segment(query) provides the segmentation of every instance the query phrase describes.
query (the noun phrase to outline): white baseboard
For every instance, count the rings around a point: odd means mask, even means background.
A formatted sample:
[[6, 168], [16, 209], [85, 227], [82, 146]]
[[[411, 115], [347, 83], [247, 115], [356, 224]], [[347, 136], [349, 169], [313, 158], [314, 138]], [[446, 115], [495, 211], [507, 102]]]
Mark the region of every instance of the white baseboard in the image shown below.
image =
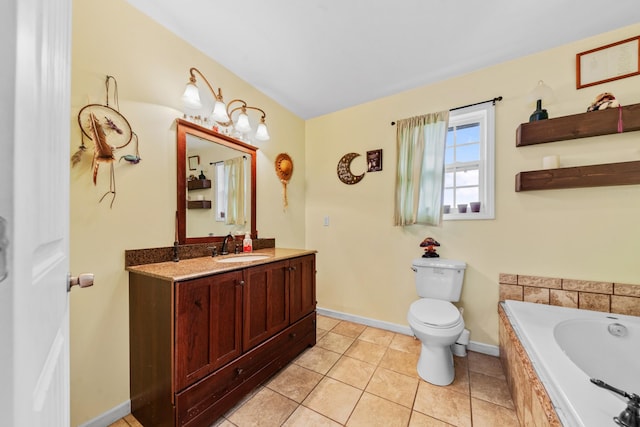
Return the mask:
[[[345, 320], [398, 333], [413, 336], [411, 329], [407, 324], [407, 326], [365, 317], [345, 313], [318, 307], [316, 310], [318, 314], [342, 320]], [[467, 347], [468, 350], [493, 356], [499, 356], [499, 349], [497, 346], [474, 341], [470, 341]]]
[[330, 317], [348, 321], [382, 329], [411, 336], [414, 336], [409, 326], [405, 326], [370, 318], [348, 314], [332, 310], [320, 308], [318, 307], [316, 310], [318, 314]]
[[474, 341], [470, 341], [467, 347], [468, 350], [493, 356], [499, 357], [499, 346], [491, 345]]
[[87, 422], [80, 425], [77, 427], [105, 427], [126, 416], [131, 412], [131, 404], [130, 400], [128, 400], [109, 410]]

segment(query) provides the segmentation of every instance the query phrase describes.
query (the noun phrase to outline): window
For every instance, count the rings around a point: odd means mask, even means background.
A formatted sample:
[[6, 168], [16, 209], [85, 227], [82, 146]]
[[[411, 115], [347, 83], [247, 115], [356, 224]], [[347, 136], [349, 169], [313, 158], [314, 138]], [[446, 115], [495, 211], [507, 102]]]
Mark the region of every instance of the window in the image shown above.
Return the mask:
[[225, 181], [224, 162], [221, 161], [214, 164], [215, 176], [215, 204], [216, 222], [225, 222], [227, 205], [226, 202], [227, 198], [225, 184], [224, 186]]
[[[460, 109], [451, 111], [446, 139], [445, 156], [445, 171], [443, 201], [443, 206], [449, 206], [449, 212], [443, 215], [443, 220], [482, 219], [495, 219], [494, 204], [494, 108], [493, 103], [484, 103]], [[471, 212], [470, 206], [471, 202], [480, 202], [480, 209], [479, 213]], [[466, 213], [459, 212], [458, 205], [467, 205]]]

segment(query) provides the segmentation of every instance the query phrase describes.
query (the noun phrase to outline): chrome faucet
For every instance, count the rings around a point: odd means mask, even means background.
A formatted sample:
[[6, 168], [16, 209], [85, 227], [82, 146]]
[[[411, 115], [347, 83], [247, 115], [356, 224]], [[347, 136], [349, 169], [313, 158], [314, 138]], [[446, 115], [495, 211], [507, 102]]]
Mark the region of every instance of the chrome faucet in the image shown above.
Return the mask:
[[628, 399], [627, 408], [620, 413], [618, 417], [613, 417], [614, 422], [619, 426], [624, 427], [640, 427], [640, 396], [634, 393], [630, 393], [616, 388], [598, 379], [591, 378], [590, 381], [594, 384], [600, 387], [614, 392]]
[[179, 246], [177, 239], [174, 243], [173, 248], [173, 261], [175, 262], [179, 262], [179, 250], [178, 252]]
[[234, 241], [234, 237], [230, 232], [228, 235], [224, 237], [221, 249], [221, 255], [225, 255], [229, 254], [229, 252], [227, 248], [227, 242], [229, 238], [232, 241]]

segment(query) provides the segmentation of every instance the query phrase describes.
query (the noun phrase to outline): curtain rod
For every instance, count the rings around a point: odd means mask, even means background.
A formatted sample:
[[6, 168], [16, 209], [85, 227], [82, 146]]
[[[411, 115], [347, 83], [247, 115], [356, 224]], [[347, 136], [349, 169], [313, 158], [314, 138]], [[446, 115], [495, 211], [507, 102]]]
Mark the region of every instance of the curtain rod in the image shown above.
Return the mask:
[[[492, 102], [494, 106], [496, 104], [495, 103], [502, 100], [503, 99], [502, 95], [497, 97], [484, 101], [466, 105], [458, 107], [452, 108], [449, 111], [459, 110], [460, 109], [478, 105], [483, 104], [488, 102]], [[397, 123], [395, 122], [391, 122], [391, 125], [393, 126]]]
[[[216, 165], [214, 164], [224, 163], [224, 161], [217, 161], [215, 162], [210, 162], [210, 165]], [[248, 157], [243, 155], [242, 158], [246, 160], [247, 158]]]

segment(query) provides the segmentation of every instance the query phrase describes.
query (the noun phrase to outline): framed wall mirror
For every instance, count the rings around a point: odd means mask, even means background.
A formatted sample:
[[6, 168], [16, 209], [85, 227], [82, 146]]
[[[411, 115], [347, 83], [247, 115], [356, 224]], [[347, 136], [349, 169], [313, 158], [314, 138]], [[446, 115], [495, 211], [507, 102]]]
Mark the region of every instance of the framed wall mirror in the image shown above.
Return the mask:
[[254, 239], [256, 235], [256, 147], [184, 120], [177, 119], [177, 200], [178, 222], [178, 243], [183, 244], [205, 243], [220, 241], [229, 233], [235, 236], [242, 235], [249, 231]]

